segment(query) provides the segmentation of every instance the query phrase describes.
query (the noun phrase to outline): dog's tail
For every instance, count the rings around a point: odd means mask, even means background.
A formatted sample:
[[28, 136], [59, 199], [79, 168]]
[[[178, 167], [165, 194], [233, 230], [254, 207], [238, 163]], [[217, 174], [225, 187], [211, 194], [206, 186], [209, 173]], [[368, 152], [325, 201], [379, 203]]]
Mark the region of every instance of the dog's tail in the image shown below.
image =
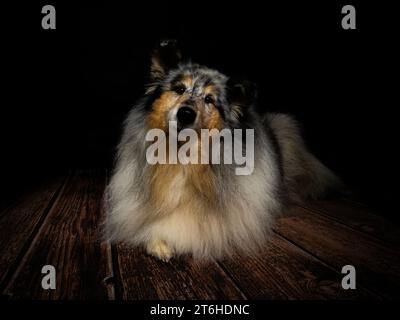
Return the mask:
[[265, 116], [265, 122], [269, 127], [275, 136], [280, 152], [284, 183], [291, 201], [300, 202], [308, 198], [314, 199], [326, 197], [343, 189], [343, 183], [334, 173], [317, 159], [307, 148], [301, 134], [300, 126], [296, 120], [289, 115], [277, 113], [272, 113]]

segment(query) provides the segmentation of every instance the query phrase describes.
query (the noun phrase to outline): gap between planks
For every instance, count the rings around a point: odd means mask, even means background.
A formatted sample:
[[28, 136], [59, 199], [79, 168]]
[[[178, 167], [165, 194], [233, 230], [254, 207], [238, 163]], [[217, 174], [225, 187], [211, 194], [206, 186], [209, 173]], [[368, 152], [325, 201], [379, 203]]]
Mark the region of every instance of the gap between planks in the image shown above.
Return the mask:
[[[278, 231], [277, 230], [273, 230], [274, 233], [282, 239], [291, 244], [295, 246], [306, 254], [310, 256], [327, 268], [331, 270], [337, 274], [341, 276], [343, 276], [343, 274], [336, 268], [328, 262], [313, 253], [297, 243], [288, 238]], [[377, 293], [374, 292], [363, 286], [358, 284], [357, 287], [364, 291], [368, 294], [377, 298], [378, 299], [383, 299], [383, 297]]]
[[298, 206], [288, 211], [286, 215], [282, 216], [275, 228], [278, 232], [315, 256], [338, 269], [347, 264], [351, 264], [357, 266], [358, 283], [362, 283], [364, 287], [377, 294], [384, 297], [391, 297], [396, 296], [400, 281], [397, 271], [400, 267], [400, 258], [397, 251], [382, 245], [381, 243], [374, 238], [323, 215]]
[[4, 277], [3, 281], [0, 284], [0, 292], [4, 295], [8, 296], [7, 291], [8, 286], [10, 285], [17, 275], [20, 268], [27, 254], [36, 240], [38, 235], [48, 216], [51, 211], [59, 199], [67, 183], [70, 178], [71, 173], [69, 171], [62, 180], [61, 184], [58, 186], [57, 190], [51, 198], [40, 216], [39, 220], [37, 224], [34, 228], [22, 247], [18, 255], [9, 270]]
[[[351, 201], [346, 199], [338, 199], [338, 201], [344, 201], [341, 205], [345, 207], [343, 209], [357, 216], [356, 222], [352, 221], [355, 217], [347, 219], [344, 217], [332, 212], [335, 208], [329, 209], [314, 203], [296, 204], [300, 207], [314, 214], [319, 215], [343, 225], [346, 227], [364, 235], [374, 241], [390, 249], [400, 249], [400, 242], [399, 238], [400, 234], [400, 229], [396, 226], [377, 214], [369, 211], [365, 206], [361, 207], [361, 204], [355, 204], [350, 208]], [[330, 202], [329, 202], [324, 205], [332, 205]], [[336, 205], [337, 205], [336, 201], [333, 205]]]
[[[103, 170], [100, 174], [85, 170], [71, 173], [51, 207], [31, 243], [20, 262], [13, 276], [6, 287], [4, 292], [9, 292], [10, 297], [14, 295], [15, 284], [17, 287], [17, 295], [21, 293], [20, 283], [27, 275], [22, 272], [28, 272], [34, 257], [43, 241], [49, 240], [53, 241], [56, 239], [51, 235], [47, 235], [46, 230], [55, 222], [50, 220], [62, 217], [64, 222], [69, 220], [68, 216], [64, 216], [74, 212], [72, 207], [68, 208], [68, 202], [71, 197], [75, 202], [75, 197], [81, 198], [79, 208], [79, 214], [76, 219], [71, 216], [72, 221], [67, 223], [73, 223], [74, 220], [80, 223], [86, 222], [79, 219], [87, 219], [88, 215], [86, 205], [91, 204], [92, 208], [99, 206], [100, 217], [94, 228], [96, 228], [103, 222], [104, 216], [103, 206], [100, 203], [103, 199], [100, 193], [104, 191], [104, 187], [106, 182]], [[96, 279], [98, 288], [102, 287], [105, 299], [114, 299], [113, 269], [111, 257], [111, 246], [106, 241], [96, 242], [87, 244], [90, 248], [100, 253], [104, 263], [100, 278]], [[77, 256], [75, 256], [71, 266], [85, 266], [85, 254], [81, 257], [79, 251]], [[51, 251], [58, 251], [57, 257], [64, 259], [69, 257], [70, 251], [64, 257], [65, 251], [69, 248], [57, 247]], [[81, 190], [78, 188], [92, 188], [97, 185], [99, 191]], [[76, 297], [72, 290], [65, 293], [71, 298]], [[87, 269], [78, 269], [84, 275]], [[96, 179], [102, 182], [100, 186], [95, 183]], [[73, 280], [75, 284], [79, 283], [78, 279]], [[87, 281], [93, 281], [91, 277]], [[61, 224], [58, 228], [63, 228]], [[77, 277], [72, 275], [72, 279]], [[82, 244], [77, 243], [78, 247]], [[57, 263], [55, 260], [50, 262]], [[46, 263], [45, 259], [42, 263]], [[50, 252], [44, 254], [50, 254]]]

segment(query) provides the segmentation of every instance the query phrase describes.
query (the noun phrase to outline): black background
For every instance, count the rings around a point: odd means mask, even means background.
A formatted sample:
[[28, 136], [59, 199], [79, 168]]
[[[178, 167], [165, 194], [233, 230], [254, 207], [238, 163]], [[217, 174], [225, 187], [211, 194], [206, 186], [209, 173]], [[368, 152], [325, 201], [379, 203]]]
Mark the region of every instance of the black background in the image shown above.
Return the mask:
[[[3, 91], [1, 111], [1, 180], [2, 202], [6, 202], [21, 190], [32, 186], [45, 176], [55, 174], [69, 168], [110, 167], [123, 118], [142, 93], [149, 65], [149, 53], [159, 38], [177, 38], [193, 61], [206, 64], [230, 75], [243, 75], [257, 83], [260, 89], [260, 105], [263, 110], [291, 112], [303, 123], [305, 137], [312, 151], [382, 214], [398, 222], [394, 206], [397, 194], [397, 116], [399, 83], [396, 63], [399, 56], [397, 44], [399, 38], [397, 17], [393, 6], [381, 1], [373, 3], [329, 1], [281, 1], [274, 3], [267, 1], [149, 1], [142, 3], [130, 1], [130, 5], [116, 2], [72, 3], [54, 1], [38, 2], [28, 1], [10, 5], [2, 5], [2, 65]], [[357, 30], [342, 30], [341, 25], [341, 7], [346, 4], [354, 4], [357, 12]], [[44, 4], [54, 4], [57, 11], [57, 30], [41, 29], [41, 9]]]

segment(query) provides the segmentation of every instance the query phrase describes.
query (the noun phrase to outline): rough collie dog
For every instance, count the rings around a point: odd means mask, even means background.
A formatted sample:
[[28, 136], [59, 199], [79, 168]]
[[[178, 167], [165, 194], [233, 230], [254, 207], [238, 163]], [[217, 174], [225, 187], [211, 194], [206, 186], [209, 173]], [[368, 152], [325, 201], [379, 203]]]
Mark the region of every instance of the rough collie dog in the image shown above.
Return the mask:
[[[251, 253], [264, 244], [275, 217], [288, 202], [320, 197], [340, 183], [336, 176], [308, 151], [301, 136], [298, 123], [290, 116], [283, 114], [267, 114], [262, 116], [255, 112], [255, 87], [246, 81], [236, 81], [217, 71], [203, 66], [183, 61], [174, 41], [162, 41], [152, 55], [150, 81], [144, 96], [130, 112], [125, 122], [114, 171], [106, 192], [107, 219], [106, 226], [108, 237], [113, 241], [121, 241], [134, 245], [143, 245], [149, 254], [166, 261], [175, 255], [190, 253], [194, 258], [219, 258], [237, 251]], [[145, 154], [150, 142], [145, 140], [147, 132], [152, 129], [160, 129], [169, 135], [169, 121], [177, 121], [178, 131], [184, 128], [201, 129], [254, 129], [254, 169], [250, 175], [236, 175], [233, 164], [149, 164]]]

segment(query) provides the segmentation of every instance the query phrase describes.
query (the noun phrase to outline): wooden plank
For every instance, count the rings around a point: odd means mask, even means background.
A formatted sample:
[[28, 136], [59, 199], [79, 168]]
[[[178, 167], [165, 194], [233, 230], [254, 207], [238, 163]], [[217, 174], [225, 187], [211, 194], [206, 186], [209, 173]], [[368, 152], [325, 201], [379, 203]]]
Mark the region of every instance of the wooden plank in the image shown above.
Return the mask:
[[370, 235], [384, 242], [385, 244], [394, 248], [400, 249], [400, 228], [378, 215], [373, 213], [365, 206], [354, 202], [341, 199], [336, 200], [311, 201], [302, 206], [315, 212], [323, 214], [347, 225], [357, 230]]
[[286, 212], [280, 219], [276, 228], [277, 232], [281, 234], [303, 248], [335, 268], [336, 270], [340, 271], [344, 265], [352, 265], [356, 268], [357, 274], [357, 282], [368, 289], [385, 297], [390, 298], [400, 297], [400, 258], [398, 250], [390, 249], [364, 234], [333, 220], [300, 207], [293, 207]]
[[342, 276], [293, 244], [274, 233], [273, 233], [266, 248], [259, 255], [244, 257], [236, 256], [231, 259], [227, 259], [222, 262], [224, 268], [240, 287], [247, 296], [252, 299], [351, 299], [370, 298], [374, 297], [364, 290], [344, 290], [341, 286], [341, 282]]
[[119, 276], [121, 283], [120, 293], [122, 299], [230, 299], [244, 299], [245, 297], [231, 280], [218, 265], [216, 262], [195, 262], [191, 259], [187, 258], [172, 259], [167, 263], [160, 261], [153, 257], [146, 254], [143, 249], [131, 248], [125, 245], [118, 245], [116, 249], [118, 254]]
[[[108, 299], [112, 293], [112, 279], [111, 258], [108, 243], [102, 243], [101, 223], [103, 218], [102, 205], [102, 196], [105, 184], [104, 175], [99, 175], [93, 172], [88, 173], [82, 172], [73, 175], [65, 187], [62, 194], [48, 215], [6, 291], [10, 295], [14, 298], [28, 297], [32, 299]], [[44, 265], [53, 265], [57, 273], [57, 286], [55, 290], [43, 290], [41, 286], [42, 277], [41, 270]]]
[[65, 180], [65, 176], [43, 181], [39, 186], [32, 191], [21, 196], [15, 204], [2, 211], [0, 215], [0, 288], [3, 289], [29, 246], [37, 230], [47, 214], [49, 209], [56, 198]]

